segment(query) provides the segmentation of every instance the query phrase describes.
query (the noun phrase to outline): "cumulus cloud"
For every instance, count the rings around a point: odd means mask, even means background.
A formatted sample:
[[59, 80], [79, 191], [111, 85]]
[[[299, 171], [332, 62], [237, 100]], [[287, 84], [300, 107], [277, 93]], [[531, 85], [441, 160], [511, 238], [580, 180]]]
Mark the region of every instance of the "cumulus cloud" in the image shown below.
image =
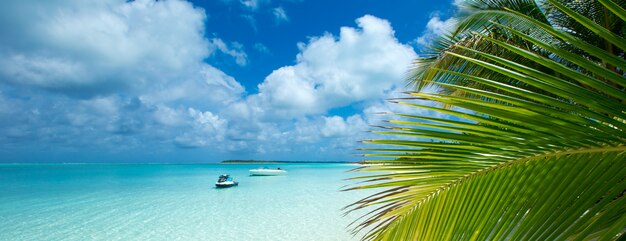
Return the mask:
[[[236, 145], [230, 145], [231, 151], [260, 153], [277, 156], [287, 153], [308, 153], [318, 157], [322, 156], [330, 158], [351, 159], [358, 140], [371, 138], [371, 133], [366, 132], [371, 124], [380, 124], [381, 118], [372, 111], [387, 111], [391, 108], [400, 108], [388, 106], [383, 100], [392, 97], [405, 85], [404, 79], [407, 67], [415, 56], [413, 49], [409, 46], [399, 43], [389, 22], [373, 16], [366, 15], [356, 20], [358, 27], [342, 27], [338, 36], [327, 34], [312, 38], [306, 43], [299, 43], [300, 52], [296, 57], [296, 64], [282, 67], [275, 70], [258, 86], [258, 93], [252, 94], [222, 110], [219, 115], [229, 120], [227, 138], [231, 140], [243, 140]], [[365, 112], [348, 116], [326, 115], [332, 109], [358, 104]]]
[[203, 9], [195, 7], [189, 2], [176, 0], [168, 1], [140, 0], [58, 1], [8, 1], [0, 11], [0, 111], [0, 134], [0, 151], [15, 153], [14, 148], [34, 149], [52, 147], [56, 150], [65, 148], [77, 150], [84, 146], [105, 150], [114, 150], [174, 145], [182, 147], [197, 147], [223, 140], [228, 122], [215, 113], [225, 106], [240, 100], [245, 91], [242, 85], [222, 71], [204, 62], [204, 60], [220, 53], [240, 65], [246, 65], [247, 57], [242, 45], [235, 42], [228, 43], [218, 38], [206, 39], [204, 30], [207, 17]]
[[223, 119], [209, 111], [200, 111], [190, 107], [188, 110], [188, 115], [192, 118], [191, 129], [175, 137], [174, 142], [177, 146], [185, 148], [196, 148], [203, 147], [223, 141], [228, 121]]
[[429, 44], [439, 36], [449, 33], [453, 30], [454, 26], [457, 24], [458, 20], [454, 18], [449, 18], [444, 20], [440, 18], [440, 16], [435, 14], [427, 23], [425, 32], [419, 37], [415, 39], [415, 42], [420, 45], [425, 46]]
[[385, 20], [367, 15], [356, 20], [358, 28], [342, 27], [339, 36], [328, 34], [318, 37], [311, 38], [309, 42], [299, 44], [300, 52], [297, 56], [297, 65], [285, 66], [274, 71], [258, 86], [260, 92], [247, 98], [248, 104], [263, 110], [265, 115], [282, 118], [295, 118], [308, 115], [323, 114], [332, 109], [359, 102], [383, 98], [387, 92], [404, 85], [406, 70], [415, 55], [412, 48], [399, 42], [395, 37], [390, 23]]
[[[356, 20], [356, 27], [342, 27], [338, 36], [326, 33], [299, 44], [295, 64], [276, 69], [258, 85], [258, 93], [249, 93], [234, 77], [203, 61], [215, 55], [223, 55], [242, 66], [247, 64], [247, 56], [242, 45], [217, 38], [206, 38], [204, 30], [207, 17], [203, 10], [185, 1], [136, 0], [70, 1], [55, 0], [34, 4], [29, 1], [12, 1], [0, 10], [0, 131], [0, 154], [39, 150], [45, 153], [61, 150], [79, 152], [87, 147], [115, 152], [161, 153], [174, 148], [206, 150], [215, 155], [232, 155], [242, 158], [302, 159], [309, 156], [316, 160], [353, 160], [351, 153], [358, 139], [366, 139], [370, 134], [363, 132], [375, 121], [372, 112], [390, 107], [380, 101], [404, 86], [405, 70], [415, 56], [413, 49], [397, 40], [390, 22], [367, 14]], [[328, 114], [334, 109], [350, 105], [357, 106], [354, 113], [347, 116]], [[262, 53], [270, 51], [260, 43], [253, 48]], [[242, 1], [254, 6], [258, 1]]]
[[38, 86], [51, 89], [59, 89], [74, 86], [81, 86], [86, 81], [90, 81], [90, 77], [87, 70], [82, 64], [65, 59], [54, 57], [32, 56], [26, 56], [22, 54], [13, 54], [0, 59], [0, 72], [5, 76], [4, 80], [19, 84]]
[[244, 87], [232, 77], [226, 74], [220, 70], [210, 65], [203, 64], [197, 68], [193, 68], [194, 74], [184, 81], [168, 83], [157, 90], [141, 93], [140, 98], [147, 103], [156, 104], [166, 102], [189, 105], [200, 106], [204, 108], [218, 108], [224, 105], [239, 100], [244, 93]]
[[[220, 39], [215, 38], [209, 41], [204, 37], [204, 23], [206, 15], [203, 9], [196, 8], [186, 1], [165, 1], [143, 0], [133, 1], [107, 0], [98, 2], [54, 1], [34, 4], [27, 1], [15, 1], [8, 3], [8, 7], [0, 11], [5, 21], [0, 21], [0, 28], [4, 37], [0, 38], [0, 75], [1, 81], [75, 95], [91, 96], [122, 91], [143, 90], [152, 86], [164, 84], [174, 79], [187, 78], [192, 72], [191, 68], [198, 68], [202, 60], [216, 53], [221, 52], [233, 57], [238, 64], [245, 65], [246, 57], [240, 46], [234, 45], [228, 46]], [[14, 17], [17, 12], [30, 18]]]
[[321, 134], [326, 137], [342, 137], [351, 136], [363, 131], [367, 128], [367, 124], [360, 115], [354, 115], [344, 119], [343, 117], [337, 116], [324, 117], [324, 125], [321, 129]]
[[[157, 129], [153, 122], [144, 117], [152, 114], [154, 109], [142, 103], [139, 99], [114, 96], [101, 97], [83, 100], [78, 100], [59, 95], [52, 96], [39, 94], [30, 96], [26, 99], [3, 95], [0, 99], [12, 107], [6, 112], [0, 114], [1, 118], [7, 121], [0, 123], [0, 133], [13, 133], [9, 135], [0, 135], [0, 151], [11, 151], [15, 148], [27, 148], [32, 151], [50, 148], [63, 148], [78, 149], [84, 147], [96, 147], [106, 150], [116, 150], [138, 146], [143, 140], [143, 144], [152, 143], [155, 132], [149, 130]], [[35, 146], [29, 146], [34, 140]]]

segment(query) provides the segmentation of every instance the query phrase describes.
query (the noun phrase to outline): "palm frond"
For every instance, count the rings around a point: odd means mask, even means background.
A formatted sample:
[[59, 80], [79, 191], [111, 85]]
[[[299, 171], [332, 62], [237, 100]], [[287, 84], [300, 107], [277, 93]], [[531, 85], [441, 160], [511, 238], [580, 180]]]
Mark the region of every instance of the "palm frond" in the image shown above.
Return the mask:
[[[626, 79], [622, 71], [626, 65], [623, 54], [612, 49], [598, 47], [580, 38], [582, 32], [567, 32], [563, 26], [553, 26], [554, 22], [539, 20], [503, 6], [498, 10], [488, 5], [484, 10], [522, 20], [513, 22], [490, 21], [489, 28], [449, 38], [438, 48], [439, 54], [423, 64], [414, 76], [421, 85], [434, 85], [446, 90], [438, 93], [409, 92], [407, 98], [392, 100], [398, 104], [439, 112], [447, 117], [429, 117], [397, 113], [398, 119], [389, 121], [374, 132], [391, 138], [363, 141], [375, 147], [363, 149], [370, 165], [357, 171], [369, 174], [353, 178], [360, 183], [348, 189], [387, 188], [354, 204], [348, 208], [373, 210], [355, 228], [355, 232], [365, 231], [364, 240], [616, 240], [625, 236], [626, 228]], [[576, 8], [551, 0], [541, 7], [568, 17], [577, 30], [582, 28], [621, 49], [626, 41], [624, 37], [601, 25], [593, 16], [581, 15]], [[600, 8], [604, 8], [623, 24], [624, 10], [621, 3], [605, 0], [594, 5], [597, 16], [607, 16]], [[497, 4], [512, 2], [522, 5], [529, 1], [477, 1], [469, 2], [478, 8], [486, 2]], [[533, 34], [539, 31], [549, 36], [538, 37]], [[583, 55], [572, 54], [570, 48]], [[528, 32], [530, 24], [536, 29]]]

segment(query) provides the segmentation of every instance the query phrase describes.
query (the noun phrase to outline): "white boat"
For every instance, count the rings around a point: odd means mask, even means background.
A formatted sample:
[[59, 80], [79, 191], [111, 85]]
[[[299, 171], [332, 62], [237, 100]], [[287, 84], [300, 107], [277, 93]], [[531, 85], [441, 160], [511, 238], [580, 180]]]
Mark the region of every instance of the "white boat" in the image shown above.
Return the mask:
[[286, 175], [287, 173], [288, 172], [279, 168], [277, 169], [260, 168], [258, 169], [253, 169], [249, 170], [251, 176], [271, 176]]

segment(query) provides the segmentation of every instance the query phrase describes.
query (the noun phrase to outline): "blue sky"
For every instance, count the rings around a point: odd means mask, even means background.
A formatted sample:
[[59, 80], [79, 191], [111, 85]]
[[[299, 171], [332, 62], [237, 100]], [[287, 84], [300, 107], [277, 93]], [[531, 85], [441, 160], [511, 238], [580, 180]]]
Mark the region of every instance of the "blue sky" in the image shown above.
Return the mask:
[[213, 162], [228, 159], [247, 159], [313, 161], [357, 161], [358, 140], [372, 138], [368, 130], [385, 118], [375, 113], [387, 111], [421, 112], [386, 103], [385, 99], [396, 97], [405, 89], [406, 71], [428, 41], [455, 22], [451, 17], [456, 9], [453, 1], [384, 1], [372, 0], [350, 1], [310, 0], [202, 0], [195, 1], [113, 0], [88, 1], [80, 0], [8, 0], [0, 10], [0, 162]]

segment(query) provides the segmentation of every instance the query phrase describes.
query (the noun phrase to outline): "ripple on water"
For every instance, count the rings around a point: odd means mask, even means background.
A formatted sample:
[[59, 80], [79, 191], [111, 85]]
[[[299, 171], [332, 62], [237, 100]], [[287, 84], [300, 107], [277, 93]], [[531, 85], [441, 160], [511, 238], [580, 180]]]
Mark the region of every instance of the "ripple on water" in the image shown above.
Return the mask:
[[[259, 166], [241, 165], [215, 165], [94, 165], [24, 166], [20, 168], [0, 169], [0, 228], [0, 240], [215, 240], [342, 240], [358, 240], [347, 232], [346, 227], [357, 215], [342, 216], [341, 208], [367, 194], [355, 192], [346, 193], [337, 191], [347, 183], [343, 180], [355, 174], [344, 172], [354, 167], [349, 165], [329, 164], [318, 165], [304, 164], [280, 165], [289, 171], [288, 176], [266, 177], [248, 177], [248, 170]], [[241, 183], [238, 187], [226, 189], [214, 189], [213, 185], [218, 175], [228, 173]]]

